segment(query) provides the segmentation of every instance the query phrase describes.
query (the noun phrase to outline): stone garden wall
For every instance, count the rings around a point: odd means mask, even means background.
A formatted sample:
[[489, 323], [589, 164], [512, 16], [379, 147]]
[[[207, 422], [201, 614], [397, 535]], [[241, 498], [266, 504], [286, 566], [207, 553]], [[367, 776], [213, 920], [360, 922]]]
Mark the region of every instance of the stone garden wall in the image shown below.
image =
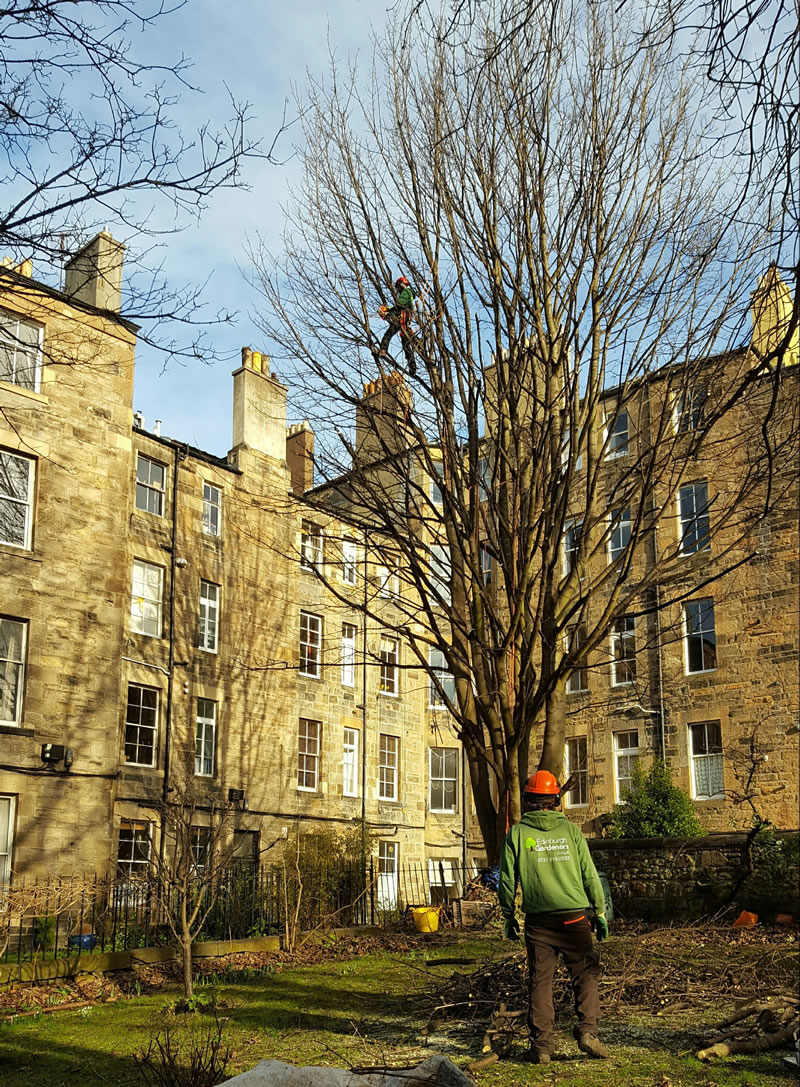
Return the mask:
[[[739, 875], [743, 870], [747, 835], [743, 833], [720, 833], [693, 839], [678, 838], [617, 840], [595, 839], [588, 842], [597, 868], [607, 876], [616, 913], [625, 919], [666, 920], [690, 920], [713, 914], [726, 905]], [[759, 835], [754, 848], [755, 870], [739, 889], [733, 902], [737, 908], [753, 910], [763, 920], [773, 920], [778, 912], [800, 916], [798, 852], [800, 836], [796, 830]]]

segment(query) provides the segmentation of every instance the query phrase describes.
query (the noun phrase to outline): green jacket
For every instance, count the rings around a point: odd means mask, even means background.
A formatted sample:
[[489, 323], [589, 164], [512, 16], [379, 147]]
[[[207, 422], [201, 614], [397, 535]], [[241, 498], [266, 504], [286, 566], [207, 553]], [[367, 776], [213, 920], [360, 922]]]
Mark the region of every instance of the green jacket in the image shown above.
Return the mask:
[[404, 288], [397, 297], [395, 307], [397, 309], [401, 309], [412, 310], [415, 294], [410, 286]]
[[523, 913], [530, 914], [552, 911], [583, 909], [589, 904], [602, 914], [605, 906], [603, 889], [585, 839], [578, 828], [557, 811], [532, 811], [523, 815], [521, 822], [510, 828], [503, 845], [500, 864], [499, 899], [502, 912], [505, 918], [513, 917], [516, 887], [521, 885]]

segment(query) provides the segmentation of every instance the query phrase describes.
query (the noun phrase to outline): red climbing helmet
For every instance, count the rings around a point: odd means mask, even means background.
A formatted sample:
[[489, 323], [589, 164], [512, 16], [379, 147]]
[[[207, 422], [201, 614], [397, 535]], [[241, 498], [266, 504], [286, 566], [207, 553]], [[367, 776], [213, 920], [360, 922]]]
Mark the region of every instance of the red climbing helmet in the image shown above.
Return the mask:
[[524, 792], [529, 795], [552, 796], [560, 796], [560, 786], [555, 776], [547, 770], [539, 770], [527, 780], [524, 788]]
[[409, 287], [409, 280], [404, 276], [400, 276], [395, 282], [395, 288], [405, 287]]

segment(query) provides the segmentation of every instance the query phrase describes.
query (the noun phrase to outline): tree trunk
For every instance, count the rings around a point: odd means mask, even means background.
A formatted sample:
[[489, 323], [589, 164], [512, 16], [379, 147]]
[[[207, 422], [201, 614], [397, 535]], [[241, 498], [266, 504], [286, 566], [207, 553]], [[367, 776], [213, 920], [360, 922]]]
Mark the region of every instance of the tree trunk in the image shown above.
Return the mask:
[[555, 775], [561, 781], [563, 776], [565, 741], [566, 699], [565, 680], [559, 680], [551, 692], [547, 700], [545, 725], [542, 751], [539, 764], [539, 769], [547, 770]]
[[192, 942], [191, 935], [187, 932], [183, 930], [181, 941], [182, 967], [183, 972], [184, 998], [187, 1006], [193, 995], [192, 964]]
[[[485, 760], [477, 756], [468, 748], [467, 752], [471, 783], [477, 818], [481, 834], [486, 849], [487, 863], [491, 868], [498, 863], [499, 851], [505, 831], [500, 835], [500, 817], [492, 797], [490, 785], [490, 772]], [[505, 816], [503, 811], [503, 829], [505, 825]]]

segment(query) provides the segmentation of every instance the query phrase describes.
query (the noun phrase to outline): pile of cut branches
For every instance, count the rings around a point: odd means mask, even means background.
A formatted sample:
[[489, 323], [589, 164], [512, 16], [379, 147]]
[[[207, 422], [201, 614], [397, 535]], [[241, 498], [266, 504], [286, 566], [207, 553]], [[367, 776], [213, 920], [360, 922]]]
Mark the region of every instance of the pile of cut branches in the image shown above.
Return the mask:
[[[616, 925], [614, 937], [602, 947], [601, 1001], [608, 1012], [637, 1008], [655, 1013], [678, 1012], [707, 1006], [712, 1002], [758, 1001], [792, 989], [796, 970], [797, 934], [763, 929], [747, 931], [712, 925], [692, 925], [670, 928]], [[456, 972], [422, 995], [419, 1012], [427, 1014], [429, 1025], [447, 1019], [473, 1023], [484, 1030], [502, 1004], [504, 1015], [526, 1008], [526, 954], [521, 951], [484, 962], [471, 972]], [[560, 966], [553, 981], [556, 1011], [569, 1009], [572, 1000], [567, 972]]]

